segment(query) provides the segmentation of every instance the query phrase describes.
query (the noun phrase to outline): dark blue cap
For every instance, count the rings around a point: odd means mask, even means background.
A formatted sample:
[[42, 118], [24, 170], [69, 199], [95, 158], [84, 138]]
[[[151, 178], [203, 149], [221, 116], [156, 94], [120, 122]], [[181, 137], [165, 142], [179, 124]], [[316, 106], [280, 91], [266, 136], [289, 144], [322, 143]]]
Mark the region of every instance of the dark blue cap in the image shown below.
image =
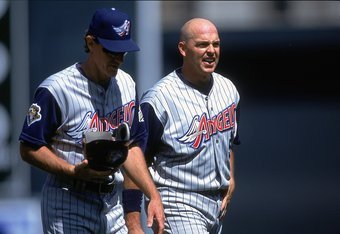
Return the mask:
[[126, 52], [139, 51], [140, 49], [136, 43], [131, 39], [131, 21], [129, 17], [126, 13], [120, 11], [113, 8], [106, 9], [105, 7], [101, 9], [97, 9], [94, 14], [91, 22], [89, 26], [88, 33], [96, 37], [101, 45], [108, 50], [114, 52]]

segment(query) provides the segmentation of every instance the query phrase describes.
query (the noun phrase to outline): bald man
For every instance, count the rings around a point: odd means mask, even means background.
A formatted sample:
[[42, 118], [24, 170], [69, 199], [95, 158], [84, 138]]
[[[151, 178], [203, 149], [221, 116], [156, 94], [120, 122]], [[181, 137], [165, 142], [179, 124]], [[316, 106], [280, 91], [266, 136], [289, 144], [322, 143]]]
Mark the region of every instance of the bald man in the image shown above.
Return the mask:
[[222, 233], [222, 222], [235, 187], [234, 172], [234, 160], [233, 145], [240, 143], [238, 133], [238, 113], [240, 96], [235, 86], [229, 79], [215, 72], [220, 56], [220, 40], [217, 28], [211, 21], [200, 18], [194, 18], [185, 23], [181, 29], [180, 38], [178, 48], [183, 60], [183, 65], [166, 76], [143, 94], [141, 104], [145, 122], [149, 133], [146, 150], [146, 156], [150, 172], [161, 195], [166, 217], [165, 228], [165, 233]]

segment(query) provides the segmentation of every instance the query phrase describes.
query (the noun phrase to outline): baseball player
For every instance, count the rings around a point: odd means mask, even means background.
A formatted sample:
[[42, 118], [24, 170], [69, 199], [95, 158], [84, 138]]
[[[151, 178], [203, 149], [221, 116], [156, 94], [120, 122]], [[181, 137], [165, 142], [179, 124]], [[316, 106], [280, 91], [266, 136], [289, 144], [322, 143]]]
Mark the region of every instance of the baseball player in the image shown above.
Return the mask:
[[[148, 210], [147, 226], [158, 225], [159, 233], [163, 232], [164, 222], [163, 208], [160, 196], [153, 182], [146, 165], [143, 153], [146, 134], [145, 127], [140, 116], [139, 102], [137, 98], [135, 83], [129, 74], [120, 69], [126, 53], [140, 50], [131, 38], [131, 22], [128, 15], [118, 10], [105, 8], [96, 10], [85, 36], [85, 49], [88, 54], [86, 61], [76, 63], [52, 75], [43, 81], [36, 90], [33, 102], [26, 117], [20, 137], [20, 149], [22, 158], [32, 165], [48, 172], [42, 192], [41, 210], [44, 233], [126, 233], [130, 231], [142, 231], [139, 218], [140, 206], [142, 199], [142, 192], [134, 187], [131, 178], [152, 202]], [[89, 131], [109, 133], [109, 137], [123, 123], [128, 124], [130, 131], [130, 144], [126, 159], [122, 167], [98, 169], [89, 166], [89, 161], [84, 155], [83, 136], [87, 136], [86, 140], [92, 141]], [[92, 157], [105, 157], [92, 149]], [[97, 152], [103, 152], [102, 148]]]
[[239, 94], [233, 83], [228, 79], [214, 72], [220, 58], [220, 40], [218, 32], [214, 24], [206, 19], [197, 18], [187, 21], [182, 28], [178, 49], [183, 58], [183, 65], [166, 76], [143, 94], [141, 101], [141, 106], [148, 131], [148, 140], [146, 154], [149, 169], [162, 198], [166, 218], [165, 225], [165, 233], [222, 233], [222, 220], [235, 187], [234, 176], [234, 161], [233, 144], [239, 144], [237, 117], [239, 106]]

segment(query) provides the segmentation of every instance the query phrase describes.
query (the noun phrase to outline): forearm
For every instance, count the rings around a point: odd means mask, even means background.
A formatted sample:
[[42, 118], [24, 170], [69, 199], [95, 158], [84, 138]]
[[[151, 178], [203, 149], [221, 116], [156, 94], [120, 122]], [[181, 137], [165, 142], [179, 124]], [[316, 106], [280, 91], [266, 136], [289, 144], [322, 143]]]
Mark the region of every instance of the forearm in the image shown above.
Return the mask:
[[234, 162], [234, 152], [231, 148], [230, 153], [230, 177], [234, 179], [234, 169], [235, 171]]
[[126, 225], [129, 231], [129, 233], [143, 233], [143, 229], [141, 223], [141, 216], [140, 212], [127, 212], [129, 213], [125, 213], [125, 217]]
[[234, 153], [232, 149], [230, 152], [230, 171], [229, 169], [230, 174], [229, 185], [227, 189], [223, 191], [223, 196], [221, 208], [221, 212], [219, 217], [221, 220], [225, 216], [227, 209], [227, 207], [231, 200], [233, 193], [235, 189], [235, 180], [234, 175], [235, 171], [234, 164]]
[[152, 179], [145, 162], [144, 156], [140, 148], [138, 147], [134, 147], [130, 149], [127, 159], [124, 164], [125, 171], [135, 185], [136, 186], [149, 198], [153, 198], [157, 199], [160, 198], [157, 190]]
[[69, 176], [73, 174], [74, 169], [74, 165], [72, 165], [68, 163], [62, 159], [56, 156], [48, 147], [44, 146], [43, 146], [38, 149], [34, 149], [21, 143], [20, 146], [20, 152], [22, 159], [33, 166], [50, 173], [63, 176]]
[[20, 144], [20, 152], [22, 159], [33, 166], [57, 176], [64, 177], [71, 177], [87, 181], [98, 182], [99, 180], [103, 180], [113, 173], [113, 170], [97, 171], [92, 169], [88, 167], [88, 161], [84, 160], [80, 162], [75, 165], [69, 163], [56, 155], [47, 147], [43, 146], [37, 149], [32, 148], [23, 144]]
[[164, 211], [161, 198], [159, 193], [157, 190], [146, 165], [143, 153], [139, 147], [134, 147], [129, 150], [129, 154], [124, 164], [125, 173], [130, 177], [133, 183], [140, 188], [143, 193], [150, 199], [146, 213], [147, 215], [147, 225], [150, 229], [154, 224], [155, 226], [156, 233], [163, 233], [164, 227]]

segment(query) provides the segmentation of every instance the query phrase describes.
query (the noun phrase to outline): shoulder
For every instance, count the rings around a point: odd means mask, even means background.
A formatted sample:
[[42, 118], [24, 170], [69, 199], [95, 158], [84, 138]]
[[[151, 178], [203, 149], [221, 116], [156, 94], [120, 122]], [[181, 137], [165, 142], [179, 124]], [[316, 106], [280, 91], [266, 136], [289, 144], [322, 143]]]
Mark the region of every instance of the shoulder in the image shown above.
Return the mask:
[[213, 73], [214, 83], [214, 87], [218, 89], [223, 89], [223, 93], [227, 93], [232, 96], [238, 101], [240, 98], [240, 96], [236, 86], [235, 85], [232, 80], [218, 73]]
[[118, 69], [118, 71], [116, 77], [115, 77], [117, 81], [124, 81], [130, 83], [135, 83], [135, 82], [130, 74], [124, 71], [125, 70]]
[[87, 84], [87, 79], [81, 75], [81, 74], [78, 70], [75, 64], [74, 64], [48, 77], [38, 86], [37, 90], [43, 88], [48, 90], [57, 101], [60, 105], [61, 104], [66, 101], [66, 100], [74, 90], [77, 90], [81, 88], [79, 87], [85, 87]]
[[50, 88], [53, 87], [64, 86], [72, 83], [71, 80], [74, 80], [80, 77], [81, 77], [80, 73], [76, 67], [76, 65], [74, 64], [66, 68], [51, 75], [44, 80], [39, 86], [40, 87]]
[[219, 85], [227, 86], [227, 87], [232, 89], [237, 90], [237, 89], [235, 85], [232, 80], [218, 73], [213, 73], [214, 82], [218, 84]]
[[171, 87], [177, 86], [179, 81], [180, 83], [181, 81], [174, 70], [173, 71], [161, 79], [149, 89], [144, 92], [142, 96], [142, 100], [143, 102], [147, 102], [151, 100], [155, 97], [165, 96], [168, 92], [168, 88]]
[[214, 72], [213, 74], [212, 74], [214, 78], [216, 81], [225, 83], [230, 85], [235, 86], [232, 81], [233, 80], [231, 80], [223, 75], [219, 73]]

